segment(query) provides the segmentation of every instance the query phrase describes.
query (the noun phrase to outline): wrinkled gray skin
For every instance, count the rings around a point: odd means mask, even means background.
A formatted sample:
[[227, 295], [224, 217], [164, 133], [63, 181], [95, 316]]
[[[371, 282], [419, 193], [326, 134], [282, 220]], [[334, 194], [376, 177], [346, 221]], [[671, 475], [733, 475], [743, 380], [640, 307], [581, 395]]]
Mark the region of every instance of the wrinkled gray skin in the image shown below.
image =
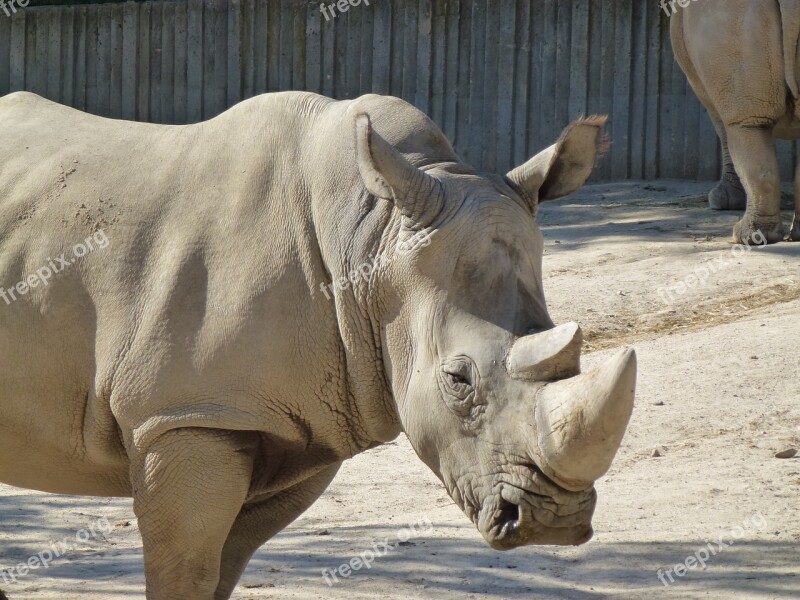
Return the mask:
[[[581, 333], [574, 323], [552, 328], [541, 285], [542, 236], [534, 220], [538, 201], [563, 196], [580, 187], [594, 166], [603, 119], [586, 119], [569, 128], [559, 142], [504, 178], [481, 176], [462, 164], [439, 129], [419, 111], [397, 99], [372, 95], [341, 103], [303, 92], [254, 97], [205, 124], [171, 127], [106, 120], [63, 107], [25, 92], [0, 98], [0, 283], [6, 291], [101, 228], [109, 242], [0, 308], [0, 479], [7, 484], [65, 494], [132, 496], [143, 539], [148, 599], [227, 599], [254, 551], [308, 508], [325, 489], [345, 459], [406, 432], [417, 453], [431, 467], [492, 546], [505, 549], [531, 543], [580, 544], [592, 537], [593, 482], [609, 468], [631, 414], [636, 370], [633, 351], [623, 351], [592, 373], [579, 375]], [[377, 271], [331, 293], [327, 285], [374, 261], [380, 255]]]
[[[734, 227], [734, 242], [755, 244], [764, 241], [756, 232], [760, 230], [768, 244], [778, 242], [787, 237], [780, 213], [780, 175], [774, 138], [800, 139], [800, 93], [798, 83], [798, 41], [800, 37], [800, 0], [702, 0], [677, 11], [671, 19], [671, 36], [675, 56], [697, 95], [709, 112], [722, 144], [723, 170], [722, 180], [709, 196], [710, 207], [720, 210], [746, 210], [745, 215]], [[795, 176], [795, 215], [789, 239], [800, 241], [800, 163]]]

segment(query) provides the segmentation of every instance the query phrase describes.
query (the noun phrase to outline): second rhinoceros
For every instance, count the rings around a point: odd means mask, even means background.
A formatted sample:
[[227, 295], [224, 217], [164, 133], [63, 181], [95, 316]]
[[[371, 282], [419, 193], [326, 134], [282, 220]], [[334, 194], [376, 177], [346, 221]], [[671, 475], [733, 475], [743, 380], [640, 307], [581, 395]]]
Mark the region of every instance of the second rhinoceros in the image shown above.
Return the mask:
[[340, 103], [308, 92], [253, 97], [209, 122], [187, 126], [160, 126], [101, 119], [22, 92], [0, 99], [0, 280], [5, 301], [0, 302], [0, 481], [55, 493], [132, 497], [143, 540], [148, 599], [228, 599], [254, 551], [303, 513], [326, 488], [344, 460], [404, 433], [492, 547], [504, 550], [527, 544], [580, 544], [589, 540], [596, 498], [593, 483], [607, 471], [620, 444], [632, 411], [636, 368], [633, 350], [623, 350], [594, 371], [580, 375], [581, 331], [574, 323], [553, 327], [542, 291], [543, 237], [535, 221], [538, 203], [570, 194], [582, 185], [594, 167], [604, 119], [592, 118], [574, 122], [554, 145], [504, 177], [479, 174], [461, 161], [443, 134], [425, 115], [399, 99], [372, 95]]
[[[704, 0], [676, 9], [671, 21], [671, 39], [676, 58], [697, 95], [708, 111], [721, 142], [723, 166], [722, 179], [709, 195], [710, 207], [720, 210], [747, 210], [734, 228], [734, 242], [758, 245], [782, 241], [787, 236], [781, 215], [781, 180], [775, 138], [800, 139], [800, 61], [798, 57], [798, 45], [800, 41], [800, 0]], [[795, 215], [789, 238], [800, 242], [800, 162], [795, 173]]]

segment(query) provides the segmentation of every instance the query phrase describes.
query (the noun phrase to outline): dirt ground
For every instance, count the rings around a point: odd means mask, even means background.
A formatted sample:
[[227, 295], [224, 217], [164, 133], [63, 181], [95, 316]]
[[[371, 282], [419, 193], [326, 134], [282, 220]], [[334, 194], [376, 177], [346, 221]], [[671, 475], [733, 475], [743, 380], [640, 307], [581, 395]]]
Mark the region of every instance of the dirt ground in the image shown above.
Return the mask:
[[[296, 599], [629, 598], [800, 598], [800, 458], [776, 459], [775, 453], [800, 446], [800, 243], [748, 250], [731, 246], [728, 239], [737, 215], [711, 212], [705, 207], [706, 184], [664, 181], [588, 187], [570, 200], [543, 206], [540, 219], [546, 237], [545, 288], [555, 322], [577, 321], [584, 327], [589, 351], [583, 366], [591, 366], [622, 345], [634, 345], [640, 358], [637, 404], [626, 439], [611, 472], [599, 484], [594, 540], [578, 548], [531, 547], [502, 554], [490, 549], [403, 438], [349, 461], [327, 492], [305, 515], [257, 553], [234, 596], [238, 600], [276, 598]], [[0, 583], [11, 599], [126, 599], [143, 597], [142, 550], [130, 501], [54, 496], [0, 486], [0, 567], [10, 567], [48, 548], [52, 541], [75, 535], [100, 519], [107, 519], [112, 528], [14, 583]], [[330, 587], [320, 572], [334, 569], [386, 539], [394, 548]], [[401, 528], [427, 519], [431, 522], [407, 540]], [[691, 564], [684, 576], [664, 572], [679, 563]]]

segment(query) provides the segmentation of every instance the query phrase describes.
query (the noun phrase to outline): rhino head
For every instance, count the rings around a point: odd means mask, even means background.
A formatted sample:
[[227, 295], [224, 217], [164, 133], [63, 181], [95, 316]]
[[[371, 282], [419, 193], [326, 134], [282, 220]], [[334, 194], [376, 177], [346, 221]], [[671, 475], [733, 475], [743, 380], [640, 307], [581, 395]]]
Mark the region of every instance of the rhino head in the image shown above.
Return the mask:
[[381, 265], [381, 303], [383, 314], [380, 333], [385, 366], [403, 428], [418, 455], [444, 483], [447, 490], [493, 548], [506, 549], [533, 544], [578, 545], [592, 537], [591, 521], [596, 502], [594, 482], [607, 472], [620, 445], [633, 408], [636, 362], [633, 350], [623, 350], [597, 369], [580, 374], [582, 332], [574, 322], [555, 327], [548, 313], [542, 286], [543, 237], [535, 219], [539, 202], [563, 197], [579, 189], [589, 176], [604, 142], [604, 118], [581, 119], [569, 126], [555, 144], [504, 177], [478, 175], [458, 161], [417, 167], [375, 131], [364, 113], [356, 118], [356, 148], [361, 179], [371, 195], [393, 202], [398, 217], [391, 236], [392, 244], [406, 248]]

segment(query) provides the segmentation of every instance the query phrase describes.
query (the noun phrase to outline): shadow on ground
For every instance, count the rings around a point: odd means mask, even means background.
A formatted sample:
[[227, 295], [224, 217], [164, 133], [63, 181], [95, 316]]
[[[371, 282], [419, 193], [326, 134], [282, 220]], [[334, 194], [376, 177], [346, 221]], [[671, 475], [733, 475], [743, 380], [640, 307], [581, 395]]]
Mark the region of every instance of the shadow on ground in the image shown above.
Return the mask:
[[[371, 568], [355, 571], [346, 579], [340, 577], [331, 587], [322, 576], [322, 569], [335, 569], [373, 547], [369, 542], [361, 546], [353, 541], [373, 535], [380, 542], [385, 527], [358, 527], [331, 531], [331, 538], [324, 540], [296, 531], [283, 534], [283, 542], [293, 540], [294, 551], [272, 552], [269, 545], [262, 549], [251, 564], [246, 581], [251, 584], [260, 581], [291, 587], [293, 580], [302, 579], [303, 590], [317, 593], [322, 597], [347, 597], [371, 577], [386, 583], [387, 588], [415, 590], [435, 599], [441, 592], [472, 594], [490, 598], [538, 598], [567, 597], [576, 599], [603, 598], [612, 590], [616, 593], [637, 592], [657, 594], [666, 590], [656, 571], [669, 569], [711, 541], [697, 539], [671, 541], [602, 543], [598, 540], [578, 549], [527, 548], [505, 553], [493, 552], [478, 538], [467, 540], [445, 537], [420, 537], [376, 559]], [[797, 565], [798, 551], [795, 543], [742, 539], [721, 550], [711, 542], [718, 554], [710, 558], [705, 569], [694, 570], [681, 577], [675, 576], [669, 591], [680, 592], [681, 587], [702, 580], [703, 589], [715, 597], [725, 597], [731, 592], [761, 594], [776, 598], [786, 591], [787, 580], [800, 582]], [[768, 569], [760, 569], [761, 563], [770, 565]]]
[[[706, 197], [711, 185], [707, 182], [664, 181], [655, 183], [629, 182], [588, 186], [573, 196], [561, 201], [542, 204], [537, 219], [549, 240], [557, 240], [567, 248], [576, 247], [603, 239], [619, 238], [619, 242], [637, 243], [642, 241], [664, 243], [690, 239], [727, 241], [731, 239], [733, 226], [742, 216], [742, 211], [713, 211], [708, 206]], [[770, 248], [783, 248], [783, 252], [800, 256], [800, 244], [784, 243]], [[789, 203], [784, 203], [783, 219], [788, 231], [793, 213]]]

